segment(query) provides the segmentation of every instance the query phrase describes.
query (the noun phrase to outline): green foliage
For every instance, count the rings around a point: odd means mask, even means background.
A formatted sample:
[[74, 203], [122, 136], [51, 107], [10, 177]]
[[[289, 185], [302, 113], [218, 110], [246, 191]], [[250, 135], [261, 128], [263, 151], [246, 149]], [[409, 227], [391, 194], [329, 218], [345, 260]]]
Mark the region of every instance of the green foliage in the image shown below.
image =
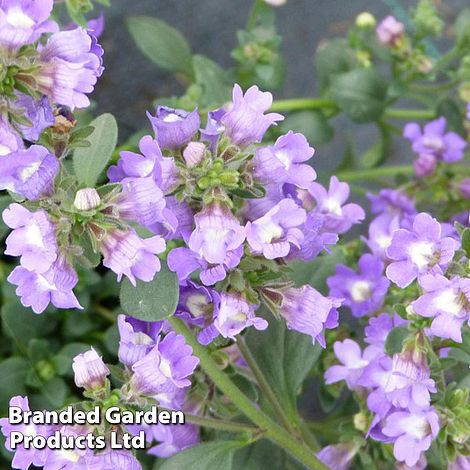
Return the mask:
[[216, 107], [221, 105], [230, 99], [231, 89], [231, 84], [227, 79], [226, 74], [213, 60], [201, 55], [195, 55], [192, 60], [195, 77], [195, 81], [201, 88], [201, 95], [199, 99], [199, 105], [205, 107]]
[[291, 130], [304, 134], [311, 145], [316, 146], [326, 144], [333, 138], [334, 132], [334, 128], [329, 123], [324, 114], [320, 111], [300, 111], [288, 115], [284, 121], [280, 124], [279, 128], [282, 133], [286, 133]]
[[406, 327], [397, 327], [392, 330], [388, 335], [386, 340], [385, 349], [386, 353], [391, 356], [397, 353], [401, 352], [404, 340], [409, 336], [410, 332]]
[[155, 18], [144, 16], [129, 17], [128, 24], [128, 29], [141, 52], [150, 60], [162, 68], [169, 71], [183, 73], [189, 76], [193, 75], [193, 69], [190, 46], [181, 33], [161, 20]]
[[90, 147], [75, 149], [73, 157], [74, 171], [80, 185], [84, 187], [94, 187], [103, 171], [109, 162], [117, 143], [118, 131], [116, 120], [111, 114], [106, 113], [93, 120], [90, 124], [94, 129], [92, 134], [89, 137]]

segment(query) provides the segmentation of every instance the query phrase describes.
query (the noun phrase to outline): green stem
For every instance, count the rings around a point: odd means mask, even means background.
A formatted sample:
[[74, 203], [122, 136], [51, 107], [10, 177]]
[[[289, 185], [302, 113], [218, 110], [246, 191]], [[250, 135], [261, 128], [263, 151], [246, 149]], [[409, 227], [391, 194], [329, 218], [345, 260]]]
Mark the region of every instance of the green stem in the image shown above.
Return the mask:
[[336, 110], [337, 106], [335, 102], [331, 100], [326, 99], [314, 98], [297, 98], [295, 99], [277, 100], [273, 102], [270, 111], [275, 112], [282, 112], [302, 110], [311, 109], [331, 109]]
[[193, 352], [200, 360], [200, 364], [206, 373], [214, 383], [230, 400], [244, 414], [257, 426], [266, 432], [266, 437], [284, 449], [309, 468], [314, 469], [328, 470], [327, 468], [315, 455], [315, 454], [302, 443], [297, 441], [290, 433], [281, 427], [252, 403], [228, 377], [222, 372], [217, 364], [203, 346], [200, 345], [186, 325], [180, 320], [172, 316], [169, 320], [174, 330], [178, 333], [184, 336], [188, 344], [192, 346]]
[[251, 31], [256, 25], [259, 15], [260, 12], [264, 2], [263, 0], [255, 0], [249, 16], [246, 29], [248, 30], [246, 31]]
[[402, 119], [406, 120], [411, 119], [423, 119], [423, 120], [435, 118], [436, 114], [434, 110], [430, 110], [422, 109], [424, 110], [414, 109], [387, 108], [385, 111], [384, 115], [389, 118]]
[[409, 175], [414, 173], [414, 168], [410, 165], [401, 165], [399, 166], [380, 167], [362, 170], [356, 170], [340, 172], [336, 176], [341, 180], [349, 181], [364, 180], [374, 178], [392, 176], [399, 174], [404, 174]]
[[237, 339], [237, 345], [239, 350], [252, 372], [261, 390], [271, 405], [274, 412], [284, 427], [292, 433], [294, 434], [295, 430], [291, 422], [281, 406], [279, 401], [256, 361], [243, 338], [239, 336]]

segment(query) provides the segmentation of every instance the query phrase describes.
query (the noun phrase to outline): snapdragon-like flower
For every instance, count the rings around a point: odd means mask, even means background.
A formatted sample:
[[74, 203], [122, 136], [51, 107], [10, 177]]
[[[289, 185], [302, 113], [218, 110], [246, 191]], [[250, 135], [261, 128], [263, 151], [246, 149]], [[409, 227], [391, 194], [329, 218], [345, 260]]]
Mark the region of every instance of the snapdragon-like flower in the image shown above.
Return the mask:
[[106, 378], [110, 373], [109, 369], [104, 363], [101, 356], [100, 357], [93, 347], [91, 349], [74, 357], [72, 366], [74, 373], [75, 383], [77, 387], [82, 387], [88, 390], [98, 389], [104, 387]]
[[38, 145], [34, 145], [26, 149], [10, 153], [0, 159], [0, 189], [7, 189], [19, 194], [30, 200], [34, 200], [52, 193], [54, 179], [59, 169], [59, 161], [47, 148]]
[[417, 463], [422, 453], [430, 448], [432, 442], [436, 437], [439, 431], [439, 417], [433, 408], [421, 411], [397, 411], [390, 414], [386, 419], [385, 424], [382, 429], [383, 434], [388, 437], [393, 439], [394, 443], [394, 455], [397, 460], [404, 462], [411, 467]]
[[149, 112], [147, 115], [153, 127], [159, 146], [163, 149], [177, 150], [189, 143], [200, 127], [200, 118], [197, 108], [190, 113], [183, 110], [170, 108], [165, 106], [158, 106], [154, 117]]
[[41, 66], [36, 75], [36, 79], [40, 90], [55, 102], [70, 107], [71, 109], [88, 107], [90, 102], [86, 94], [92, 92], [97, 81], [103, 71], [102, 60], [103, 50], [92, 34], [81, 28], [77, 28], [71, 31], [63, 31], [53, 34], [47, 41], [40, 53]]
[[114, 271], [117, 275], [118, 281], [120, 281], [123, 275], [127, 276], [132, 284], [136, 286], [136, 278], [148, 282], [152, 280], [161, 267], [160, 259], [155, 255], [161, 253], [165, 250], [165, 241], [159, 236], [155, 236], [145, 239], [140, 238], [132, 228], [125, 230], [114, 230], [107, 233], [101, 242], [101, 249], [103, 256], [103, 265]]
[[327, 278], [327, 283], [329, 287], [331, 296], [345, 298], [343, 304], [349, 307], [354, 316], [359, 317], [370, 314], [382, 307], [390, 282], [387, 278], [383, 276], [384, 268], [383, 262], [379, 259], [369, 254], [365, 254], [358, 261], [359, 273], [340, 263], [336, 268], [336, 274]]
[[330, 185], [328, 190], [318, 183], [315, 182], [311, 184], [309, 191], [316, 203], [315, 210], [325, 216], [324, 224], [325, 230], [341, 234], [350, 229], [352, 225], [360, 222], [365, 218], [365, 214], [362, 208], [358, 205], [354, 203], [345, 204], [349, 196], [349, 184], [339, 181], [337, 177], [332, 176], [330, 180]]
[[457, 342], [462, 342], [461, 327], [465, 322], [470, 323], [470, 279], [455, 277], [449, 280], [440, 274], [435, 275], [425, 275], [420, 278], [419, 282], [425, 293], [411, 304], [413, 311], [419, 315], [433, 318], [430, 330], [433, 335], [443, 338], [449, 338]]
[[389, 15], [382, 20], [377, 26], [376, 31], [377, 37], [380, 43], [384, 45], [393, 47], [399, 45], [405, 33], [405, 28], [404, 24], [400, 22], [393, 16]]
[[316, 173], [310, 165], [302, 163], [310, 159], [314, 153], [314, 149], [310, 147], [305, 137], [301, 134], [290, 131], [285, 135], [279, 137], [273, 146], [261, 147], [257, 150], [253, 163], [255, 169], [253, 174], [261, 181], [268, 183], [276, 183], [281, 184], [288, 183], [293, 184], [301, 188], [308, 188], [309, 184], [316, 179]]
[[419, 156], [416, 168], [419, 176], [425, 176], [432, 173], [437, 161], [443, 161], [448, 163], [452, 163], [462, 159], [467, 144], [464, 139], [454, 132], [445, 132], [446, 124], [446, 119], [442, 117], [425, 125], [422, 131], [418, 123], [409, 123], [404, 127], [403, 136], [411, 142], [413, 151]]
[[326, 347], [324, 335], [324, 330], [334, 328], [338, 326], [338, 314], [337, 310], [341, 305], [342, 299], [331, 297], [326, 297], [309, 285], [305, 285], [300, 288], [290, 287], [281, 291], [282, 300], [277, 312], [285, 319], [288, 328], [310, 336], [312, 337], [313, 342], [317, 341], [322, 347]]
[[220, 303], [214, 312], [213, 323], [202, 330], [198, 336], [198, 339], [201, 344], [208, 344], [220, 335], [225, 338], [229, 338], [235, 340], [237, 335], [247, 328], [252, 326], [258, 330], [265, 330], [268, 326], [267, 321], [260, 317], [255, 317], [255, 305], [251, 304], [239, 294], [220, 293]]
[[458, 246], [458, 242], [451, 237], [442, 237], [442, 231], [441, 224], [427, 213], [420, 213], [414, 218], [412, 230], [399, 229], [394, 232], [391, 244], [387, 250], [387, 255], [393, 262], [386, 268], [386, 274], [388, 278], [402, 288], [408, 286], [416, 277], [430, 273], [439, 273], [451, 261]]
[[220, 122], [224, 127], [225, 133], [236, 146], [245, 147], [253, 143], [261, 141], [267, 129], [277, 121], [284, 120], [283, 116], [277, 113], [273, 113], [263, 114], [272, 106], [272, 95], [268, 92], [261, 92], [257, 86], [252, 86], [243, 94], [242, 89], [236, 84], [233, 89], [233, 101], [229, 110], [221, 116]]
[[252, 222], [248, 222], [246, 226], [246, 232], [247, 240], [252, 252], [256, 254], [263, 254], [264, 258], [271, 259], [287, 257], [291, 250], [291, 246], [299, 248], [304, 236], [300, 228], [306, 220], [306, 212], [291, 199], [283, 199], [262, 217]]

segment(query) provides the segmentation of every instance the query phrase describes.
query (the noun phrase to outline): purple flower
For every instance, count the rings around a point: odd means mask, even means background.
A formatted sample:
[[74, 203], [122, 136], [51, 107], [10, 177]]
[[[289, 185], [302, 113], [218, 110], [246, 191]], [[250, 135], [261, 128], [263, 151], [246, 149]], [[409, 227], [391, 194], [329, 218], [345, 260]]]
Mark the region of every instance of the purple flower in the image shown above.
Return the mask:
[[448, 469], [449, 470], [470, 470], [470, 456], [457, 455], [457, 456], [453, 462], [449, 462]]
[[190, 249], [210, 264], [220, 264], [224, 263], [228, 255], [237, 250], [241, 246], [245, 239], [245, 228], [241, 226], [239, 221], [233, 215], [228, 207], [215, 203], [205, 207], [199, 213], [194, 216], [195, 228], [189, 239], [188, 245]]
[[398, 315], [394, 313], [393, 317], [386, 313], [382, 313], [375, 317], [370, 317], [368, 325], [364, 330], [365, 336], [364, 341], [370, 345], [377, 347], [379, 351], [384, 352], [385, 345], [388, 335], [393, 328], [401, 326], [407, 325], [408, 321], [404, 320]]
[[352, 461], [357, 453], [358, 447], [354, 442], [347, 442], [327, 446], [321, 449], [317, 454], [318, 459], [322, 462], [329, 468], [333, 470], [349, 470]]
[[53, 182], [59, 168], [59, 161], [47, 148], [38, 145], [34, 145], [25, 150], [20, 150], [8, 154], [0, 159], [0, 189], [8, 189], [17, 193], [30, 200], [34, 200], [51, 193], [53, 189]]
[[3, 211], [3, 221], [13, 230], [7, 238], [5, 254], [13, 256], [21, 256], [21, 263], [23, 267], [31, 271], [42, 272], [46, 272], [57, 259], [57, 245], [55, 233], [55, 228], [46, 211], [40, 209], [35, 212], [31, 212], [20, 204], [14, 203]]
[[132, 380], [134, 389], [145, 395], [154, 396], [165, 389], [167, 386], [179, 388], [184, 388], [190, 386], [191, 382], [188, 378], [194, 371], [199, 362], [198, 358], [192, 355], [192, 348], [186, 344], [183, 336], [171, 332], [166, 335], [164, 339], [155, 346], [145, 357], [133, 364], [132, 369], [134, 373]]
[[224, 130], [224, 126], [221, 122], [222, 117], [227, 113], [223, 108], [219, 108], [219, 109], [209, 112], [207, 117], [207, 121], [206, 128], [200, 130], [200, 139], [209, 143], [209, 147], [212, 153], [215, 154], [217, 149], [218, 142], [221, 134]]
[[75, 196], [74, 201], [74, 207], [82, 211], [89, 211], [95, 209], [100, 206], [101, 202], [101, 198], [100, 198], [99, 194], [95, 188], [85, 188], [78, 190]]
[[190, 113], [180, 109], [175, 109], [164, 106], [158, 106], [156, 110], [156, 117], [147, 112], [148, 117], [154, 130], [157, 142], [162, 149], [178, 150], [190, 142], [198, 130], [200, 125], [200, 118], [197, 108]]
[[246, 232], [247, 240], [252, 252], [256, 254], [262, 253], [265, 258], [272, 259], [286, 257], [291, 250], [291, 245], [300, 248], [300, 244], [304, 237], [300, 227], [306, 220], [306, 212], [291, 199], [283, 199], [270, 210], [262, 217], [252, 222], [248, 222], [246, 226]]
[[260, 142], [268, 128], [276, 122], [285, 119], [282, 115], [275, 113], [263, 114], [272, 106], [272, 94], [268, 92], [261, 92], [257, 86], [253, 86], [248, 89], [244, 95], [239, 85], [235, 84], [233, 90], [233, 102], [230, 109], [219, 119], [225, 128], [225, 134], [229, 137], [233, 144], [244, 147], [256, 142]]
[[192, 168], [200, 164], [204, 160], [206, 149], [206, 145], [201, 142], [190, 141], [183, 151], [183, 157], [185, 161], [188, 168]]
[[118, 315], [118, 327], [120, 336], [118, 356], [121, 363], [129, 367], [145, 357], [150, 352], [160, 339], [159, 335], [162, 329], [162, 322], [146, 322], [122, 315]]
[[445, 133], [446, 123], [446, 119], [442, 117], [425, 125], [422, 131], [418, 123], [409, 123], [404, 127], [403, 136], [411, 142], [413, 151], [418, 155], [431, 155], [437, 159], [450, 163], [463, 159], [464, 151], [467, 145], [466, 141], [456, 133], [452, 132]]
[[7, 278], [10, 283], [17, 286], [16, 293], [20, 298], [22, 304], [26, 307], [31, 307], [35, 313], [42, 313], [47, 307], [50, 302], [56, 307], [65, 309], [72, 308], [82, 309], [77, 299], [72, 290], [78, 282], [78, 278], [75, 272], [71, 266], [67, 264], [64, 258], [60, 256], [45, 273], [40, 273], [31, 271], [21, 266], [15, 268]]
[[336, 356], [343, 365], [332, 365], [325, 373], [325, 378], [326, 384], [331, 384], [343, 380], [345, 380], [349, 389], [353, 390], [360, 386], [359, 382], [363, 373], [366, 368], [377, 356], [377, 352], [376, 348], [368, 347], [362, 352], [358, 344], [349, 338], [341, 342], [337, 341], [334, 345], [334, 351]]
[[382, 307], [387, 292], [390, 284], [389, 280], [383, 276], [384, 266], [383, 262], [379, 259], [370, 254], [364, 254], [358, 261], [359, 273], [342, 264], [337, 265], [336, 274], [327, 278], [327, 283], [329, 287], [331, 296], [344, 298], [344, 305], [348, 306], [355, 317], [359, 317], [370, 314]]
[[90, 457], [86, 459], [87, 470], [115, 470], [120, 468], [127, 470], [142, 470], [142, 466], [137, 459], [132, 453], [131, 451], [121, 450], [116, 450], [111, 450], [94, 454]]
[[439, 274], [433, 275], [424, 275], [419, 280], [421, 287], [425, 290], [425, 294], [420, 297], [415, 301], [411, 305], [414, 311], [419, 315], [433, 318], [430, 330], [433, 335], [443, 338], [449, 338], [457, 342], [462, 342], [461, 332], [461, 328], [464, 322], [470, 322], [470, 279], [457, 277], [450, 280]]
[[466, 199], [470, 199], [470, 178], [466, 178], [461, 181], [460, 182], [458, 186], [460, 194]]
[[273, 182], [279, 184], [288, 183], [296, 185], [302, 188], [308, 188], [311, 182], [315, 180], [316, 174], [313, 168], [309, 165], [303, 163], [311, 158], [314, 153], [314, 149], [310, 147], [306, 138], [301, 134], [290, 131], [285, 135], [279, 137], [273, 146], [262, 147], [257, 150], [253, 163], [255, 176], [265, 183]]
[[37, 141], [44, 130], [54, 124], [54, 115], [48, 98], [44, 96], [37, 100], [30, 96], [19, 92], [17, 92], [14, 107], [22, 108], [22, 112], [27, 119], [31, 122], [31, 126], [29, 126], [18, 124], [18, 127], [25, 139], [33, 142]]
[[349, 196], [349, 184], [341, 182], [333, 175], [330, 180], [330, 186], [328, 191], [321, 185], [315, 182], [311, 184], [309, 191], [316, 203], [315, 211], [325, 215], [324, 227], [326, 231], [338, 233], [343, 233], [350, 229], [352, 225], [360, 222], [365, 218], [365, 214], [362, 208], [358, 205], [353, 203], [345, 204]]
[[414, 216], [416, 213], [415, 202], [409, 198], [407, 194], [399, 190], [384, 188], [377, 195], [371, 194], [367, 195], [371, 205], [371, 211], [375, 214], [383, 214], [385, 213], [393, 217], [402, 217], [406, 215]]
[[151, 433], [153, 438], [160, 443], [152, 448], [147, 452], [150, 454], [162, 458], [167, 458], [183, 450], [194, 446], [199, 443], [199, 434], [198, 427], [192, 424], [186, 423], [183, 425], [163, 425], [159, 423], [151, 427]]
[[217, 309], [214, 311], [213, 324], [203, 329], [198, 336], [198, 341], [202, 344], [208, 344], [220, 335], [225, 338], [236, 339], [235, 337], [245, 329], [252, 326], [258, 330], [265, 330], [268, 326], [267, 321], [262, 318], [255, 316], [255, 312], [256, 306], [247, 302], [241, 295], [236, 294], [220, 293], [220, 303]]
[[54, 32], [58, 30], [58, 25], [53, 21], [48, 20], [53, 8], [53, 0], [43, 0], [38, 2], [33, 0], [3, 0], [0, 5], [0, 47], [12, 50], [17, 49], [24, 45], [33, 43], [44, 33]]
[[399, 411], [391, 413], [386, 419], [385, 424], [382, 430], [383, 434], [388, 437], [393, 438], [394, 442], [394, 455], [396, 459], [412, 467], [419, 461], [421, 454], [430, 448], [432, 442], [436, 437], [439, 431], [439, 417], [432, 407], [427, 410], [419, 411]]
[[12, 127], [8, 122], [7, 118], [0, 115], [0, 157], [4, 157], [12, 152], [15, 152], [24, 148], [23, 142], [19, 135]]
[[336, 309], [341, 305], [342, 299], [331, 297], [326, 297], [309, 285], [305, 285], [300, 288], [294, 288], [292, 287], [282, 290], [282, 301], [277, 312], [285, 319], [288, 328], [310, 336], [312, 337], [313, 342], [318, 341], [322, 347], [325, 347], [324, 330], [334, 328], [338, 326], [338, 313]]
[[394, 232], [391, 244], [386, 251], [388, 257], [393, 261], [386, 269], [386, 274], [388, 278], [402, 288], [406, 287], [417, 277], [427, 273], [437, 273], [450, 262], [458, 246], [458, 242], [450, 237], [441, 237], [441, 224], [427, 213], [420, 213], [414, 218], [412, 230], [399, 229]]
[[103, 34], [105, 26], [105, 18], [102, 12], [99, 16], [93, 19], [88, 20], [87, 24], [88, 28], [87, 29], [92, 32], [95, 37], [98, 38]]
[[119, 282], [123, 275], [127, 276], [132, 284], [136, 286], [136, 278], [146, 282], [152, 281], [156, 273], [160, 271], [161, 267], [160, 259], [155, 255], [161, 253], [165, 250], [165, 241], [159, 236], [155, 236], [145, 239], [140, 238], [133, 228], [125, 231], [116, 229], [107, 233], [101, 244], [101, 250], [103, 254], [103, 265], [107, 267], [116, 273]]
[[433, 174], [437, 165], [437, 159], [434, 155], [430, 154], [421, 154], [413, 163], [414, 170], [417, 177], [421, 178], [429, 176]]
[[70, 107], [73, 111], [74, 107], [83, 108], [89, 106], [90, 102], [86, 94], [92, 92], [99, 76], [103, 73], [102, 61], [103, 49], [98, 45], [94, 36], [82, 28], [77, 28], [73, 30], [57, 32], [50, 37], [41, 52], [40, 57], [42, 65], [36, 76], [39, 89], [55, 102]]
[[403, 37], [405, 32], [405, 28], [404, 24], [396, 20], [396, 18], [390, 15], [389, 15], [380, 22], [377, 27], [376, 30], [377, 37], [380, 43], [386, 46], [397, 46], [401, 41]]
[[369, 226], [368, 235], [367, 239], [363, 238], [374, 256], [384, 261], [388, 260], [386, 252], [392, 241], [393, 233], [401, 227], [400, 220], [398, 217], [391, 217], [387, 214], [382, 214], [372, 220]]
[[106, 377], [111, 373], [103, 361], [101, 356], [98, 355], [94, 348], [91, 349], [74, 357], [72, 366], [74, 373], [75, 383], [77, 387], [85, 388], [87, 390], [99, 389], [105, 386]]
[[[26, 436], [42, 436], [47, 438], [52, 433], [48, 426], [33, 424], [10, 424], [8, 418], [1, 418], [0, 423], [1, 431], [6, 439], [6, 448], [10, 451], [15, 453], [11, 464], [11, 468], [27, 470], [32, 465], [39, 467], [43, 467], [46, 456], [46, 449], [36, 449], [33, 447], [26, 449], [23, 445], [19, 444], [13, 452], [11, 445], [10, 436], [12, 432], [19, 432]], [[24, 411], [30, 411], [28, 397], [17, 396], [10, 398], [9, 407], [17, 407]]]

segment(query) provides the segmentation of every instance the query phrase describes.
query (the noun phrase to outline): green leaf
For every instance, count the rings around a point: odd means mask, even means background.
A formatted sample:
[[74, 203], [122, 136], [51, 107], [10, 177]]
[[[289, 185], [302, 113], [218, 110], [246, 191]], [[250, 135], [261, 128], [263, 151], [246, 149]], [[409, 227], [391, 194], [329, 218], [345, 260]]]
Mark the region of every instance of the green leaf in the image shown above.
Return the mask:
[[68, 387], [65, 381], [58, 377], [54, 377], [54, 378], [44, 383], [42, 390], [42, 394], [45, 399], [50, 402], [52, 408], [61, 408], [65, 403], [68, 391]]
[[199, 102], [200, 106], [207, 107], [211, 107], [220, 106], [230, 99], [231, 87], [222, 68], [212, 60], [202, 55], [195, 55], [192, 60], [195, 75], [196, 83], [201, 86], [202, 92]]
[[112, 155], [117, 142], [118, 132], [118, 128], [115, 118], [110, 113], [105, 113], [93, 120], [90, 124], [95, 129], [88, 139], [90, 146], [85, 148], [78, 148], [74, 151], [73, 160], [74, 171], [80, 184], [85, 187], [94, 187], [100, 175], [106, 167]]
[[390, 134], [384, 126], [379, 126], [380, 136], [376, 142], [360, 157], [360, 164], [362, 168], [374, 168], [378, 166], [385, 161], [388, 155], [390, 149], [391, 143], [391, 139]]
[[25, 381], [27, 372], [29, 368], [28, 362], [24, 358], [18, 357], [12, 357], [0, 362], [0, 375], [1, 379], [0, 384], [0, 409], [4, 410], [9, 400], [12, 396], [25, 394]]
[[469, 257], [470, 259], [470, 229], [467, 228], [463, 231], [461, 241], [462, 239], [462, 248], [465, 252], [467, 257]]
[[151, 282], [143, 282], [137, 279], [137, 284], [135, 288], [126, 277], [121, 285], [120, 298], [122, 308], [127, 314], [135, 318], [145, 321], [156, 321], [166, 319], [175, 312], [179, 296], [179, 287], [176, 275], [167, 268], [166, 265], [162, 264], [162, 269]]
[[250, 329], [245, 336], [248, 347], [280, 402], [283, 406], [289, 417], [296, 417], [296, 401], [301, 385], [321, 353], [321, 347], [317, 344], [313, 346], [311, 337], [287, 329], [284, 321], [277, 321], [262, 308], [256, 312], [267, 318], [270, 324], [267, 330], [260, 332], [254, 329]]
[[462, 112], [458, 101], [450, 97], [445, 97], [439, 101], [436, 110], [436, 115], [445, 117], [448, 125], [449, 129], [460, 134], [461, 135], [465, 135], [465, 128], [463, 124], [465, 122], [464, 115]]
[[378, 120], [384, 112], [386, 102], [387, 86], [385, 79], [373, 68], [366, 69], [356, 69], [349, 72], [338, 75], [332, 80], [331, 87], [331, 93], [333, 98], [344, 112], [354, 121], [360, 123], [370, 122]]
[[133, 17], [128, 19], [128, 29], [138, 47], [147, 58], [164, 69], [174, 72], [181, 72], [192, 77], [193, 72], [190, 47], [188, 43], [181, 33], [161, 20], [154, 18], [143, 16]]
[[[13, 202], [10, 196], [6, 194], [2, 194], [4, 195], [0, 195], [0, 213], [3, 213], [4, 209], [5, 209]], [[6, 226], [2, 219], [0, 222], [0, 239], [4, 239], [2, 238], [9, 232], [10, 228]]]
[[218, 442], [204, 443], [180, 452], [164, 461], [158, 470], [179, 470], [189, 468], [192, 470], [203, 470], [216, 469], [230, 470], [232, 466], [233, 457], [236, 450], [244, 446], [246, 443], [235, 441], [216, 441]]
[[323, 113], [319, 111], [300, 111], [289, 115], [280, 125], [279, 127], [282, 133], [286, 133], [291, 130], [304, 134], [311, 145], [320, 145], [328, 143], [333, 138], [334, 130], [329, 124]]
[[287, 459], [287, 454], [279, 447], [266, 440], [260, 440], [236, 452], [233, 461], [232, 470], [258, 470], [262, 469], [279, 470], [284, 470], [290, 467], [286, 467]]
[[409, 336], [409, 330], [405, 327], [397, 327], [390, 332], [387, 337], [385, 347], [385, 352], [391, 356], [397, 353], [401, 352], [402, 348], [403, 341]]

